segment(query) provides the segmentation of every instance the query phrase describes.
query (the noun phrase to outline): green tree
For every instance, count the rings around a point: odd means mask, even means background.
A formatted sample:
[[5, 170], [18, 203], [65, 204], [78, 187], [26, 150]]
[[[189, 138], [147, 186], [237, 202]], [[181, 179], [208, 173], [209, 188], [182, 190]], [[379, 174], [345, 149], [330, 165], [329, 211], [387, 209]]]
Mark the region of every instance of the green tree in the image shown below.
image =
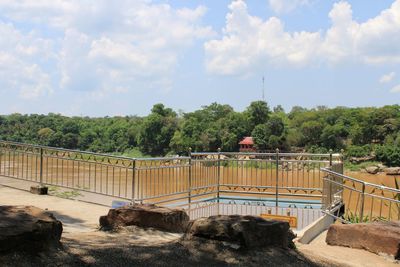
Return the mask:
[[324, 128], [324, 125], [318, 121], [307, 121], [301, 125], [300, 130], [304, 138], [303, 143], [303, 145], [320, 145], [322, 132]]
[[246, 111], [251, 129], [255, 127], [260, 124], [263, 124], [267, 122], [270, 114], [270, 110], [266, 101], [255, 101], [250, 104]]
[[54, 133], [54, 131], [52, 129], [48, 128], [42, 128], [38, 131], [38, 135], [40, 144], [45, 145], [49, 145], [51, 138]]
[[281, 149], [285, 148], [286, 134], [284, 124], [281, 118], [276, 116], [272, 116], [268, 122], [264, 124], [257, 125], [252, 132], [252, 136], [256, 145], [257, 149], [262, 150], [273, 150], [277, 148]]
[[138, 143], [141, 150], [144, 153], [152, 155], [165, 155], [168, 151], [169, 145], [174, 134], [177, 129], [177, 118], [176, 113], [169, 108], [165, 108], [162, 104], [158, 104], [153, 106], [152, 112], [149, 116], [144, 119], [142, 127], [140, 132], [138, 136]]
[[344, 140], [347, 136], [347, 132], [343, 125], [337, 124], [335, 125], [328, 125], [324, 128], [322, 133], [321, 135], [321, 139], [323, 147], [330, 149], [336, 149], [336, 150], [344, 147]]

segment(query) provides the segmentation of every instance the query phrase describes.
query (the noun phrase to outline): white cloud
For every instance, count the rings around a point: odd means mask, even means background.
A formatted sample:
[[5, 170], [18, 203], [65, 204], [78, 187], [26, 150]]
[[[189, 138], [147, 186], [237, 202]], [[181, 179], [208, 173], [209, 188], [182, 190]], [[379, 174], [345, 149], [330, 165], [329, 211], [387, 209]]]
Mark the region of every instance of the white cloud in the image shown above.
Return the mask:
[[388, 83], [392, 81], [395, 76], [395, 72], [391, 72], [387, 74], [386, 74], [381, 77], [379, 81], [381, 82], [379, 83]]
[[252, 16], [248, 12], [246, 3], [241, 0], [236, 0], [229, 5], [230, 10], [226, 17], [226, 24], [221, 38], [207, 41], [204, 46], [206, 54], [206, 66], [209, 72], [220, 74], [235, 74], [246, 75], [266, 66], [286, 65], [295, 66], [310, 64], [316, 65], [323, 64], [334, 64], [340, 62], [360, 62], [366, 64], [400, 63], [400, 0], [395, 1], [390, 8], [383, 11], [377, 16], [363, 23], [359, 23], [353, 20], [351, 5], [343, 1], [334, 4], [329, 14], [331, 25], [326, 31], [308, 32], [307, 31], [289, 32], [285, 30], [283, 22], [278, 18], [274, 17], [264, 20], [256, 16]]
[[288, 13], [292, 11], [298, 7], [301, 6], [309, 4], [309, 0], [268, 0], [270, 8], [276, 13], [280, 14], [281, 13]]
[[395, 86], [389, 91], [392, 93], [400, 93], [400, 84]]
[[229, 7], [231, 11], [226, 17], [226, 26], [224, 30], [224, 36], [219, 40], [212, 40], [205, 43], [207, 65], [208, 71], [225, 74], [245, 73], [252, 69], [269, 62], [275, 64], [280, 64], [283, 62], [290, 62], [293, 64], [301, 64], [309, 59], [315, 52], [315, 46], [320, 40], [320, 33], [299, 32], [291, 34], [284, 31], [284, 26], [278, 18], [274, 17], [269, 18], [267, 21], [262, 21], [260, 18], [248, 15], [246, 3], [242, 1], [233, 1]]
[[51, 53], [51, 42], [40, 38], [31, 33], [24, 35], [10, 24], [0, 23], [0, 36], [4, 37], [0, 39], [0, 90], [4, 92], [16, 92], [20, 97], [29, 99], [52, 93], [50, 76], [42, 68], [39, 64], [50, 61], [53, 57]]
[[[41, 0], [37, 1], [21, 0], [14, 1], [2, 0], [0, 6], [3, 16], [13, 23], [31, 25], [35, 32], [23, 33], [17, 31], [7, 34], [0, 34], [16, 40], [12, 41], [0, 37], [0, 51], [18, 61], [22, 69], [44, 72], [37, 77], [50, 77], [55, 78], [54, 85], [65, 90], [77, 90], [107, 92], [126, 92], [139, 83], [142, 87], [145, 84], [163, 84], [170, 79], [176, 65], [186, 49], [196, 40], [212, 37], [214, 33], [210, 27], [203, 26], [201, 21], [206, 11], [205, 7], [175, 9], [167, 4], [155, 4], [148, 0], [142, 0], [132, 1], [126, 0], [115, 3], [107, 0], [91, 1], [74, 0], [70, 1], [60, 0]], [[51, 68], [45, 58], [53, 61]], [[32, 92], [38, 87], [32, 82]], [[29, 95], [28, 88], [24, 90], [24, 95]], [[14, 81], [4, 75], [4, 80]], [[37, 63], [32, 70], [32, 63]]]

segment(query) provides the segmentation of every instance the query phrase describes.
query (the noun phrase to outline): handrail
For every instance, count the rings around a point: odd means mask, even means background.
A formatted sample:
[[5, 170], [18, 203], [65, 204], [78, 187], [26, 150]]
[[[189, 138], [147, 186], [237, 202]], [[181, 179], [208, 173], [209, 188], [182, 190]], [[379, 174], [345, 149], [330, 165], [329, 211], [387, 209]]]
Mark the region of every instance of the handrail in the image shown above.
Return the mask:
[[[341, 220], [348, 223], [387, 220], [391, 220], [394, 218], [400, 219], [400, 199], [397, 198], [400, 194], [400, 190], [396, 188], [375, 184], [351, 177], [334, 171], [328, 168], [321, 168], [321, 171], [328, 175], [322, 179], [329, 184], [324, 183], [325, 197], [324, 206], [327, 207], [327, 214], [337, 218], [331, 208], [332, 204], [335, 200], [335, 197], [339, 197], [341, 205], [345, 207], [344, 216]], [[345, 185], [346, 181], [352, 183], [352, 185]], [[387, 195], [389, 193], [393, 194], [392, 198]], [[349, 197], [344, 197], [346, 193]]]
[[[195, 156], [217, 155], [219, 154], [222, 155], [234, 155], [253, 156], [276, 156], [276, 152], [273, 153], [269, 152], [268, 153], [262, 152], [192, 152], [191, 154]], [[328, 154], [330, 153], [324, 154], [303, 153], [297, 153], [279, 152], [279, 156], [300, 156], [321, 157], [330, 157], [331, 155], [334, 157], [340, 157], [343, 155], [339, 153]]]
[[335, 172], [326, 168], [321, 168], [321, 170], [325, 172], [336, 176], [341, 178], [345, 179], [362, 184], [363, 184], [366, 186], [374, 187], [378, 189], [392, 191], [390, 192], [399, 193], [400, 195], [400, 190], [394, 188], [376, 184], [357, 179], [346, 175]]
[[[333, 157], [340, 154], [282, 153], [278, 150], [274, 153], [220, 152], [189, 152], [189, 156], [173, 157], [137, 158], [85, 151], [0, 140], [0, 154], [0, 173], [5, 176], [44, 184], [85, 190], [91, 192], [129, 199], [133, 202], [161, 198], [168, 195], [187, 194], [186, 198], [189, 204], [202, 195], [233, 193], [240, 194], [256, 194], [263, 197], [275, 194], [274, 201], [278, 207], [281, 196], [305, 197], [322, 198], [321, 177], [320, 167], [333, 165], [340, 161]], [[245, 155], [268, 156], [264, 159], [251, 157], [249, 161], [256, 164], [224, 164], [228, 161], [242, 163], [243, 159], [229, 155], [240, 156]], [[213, 155], [212, 159], [206, 160], [204, 156]], [[167, 201], [172, 201], [177, 199], [170, 197]], [[291, 159], [290, 156], [300, 157]], [[301, 170], [303, 175], [298, 175]]]

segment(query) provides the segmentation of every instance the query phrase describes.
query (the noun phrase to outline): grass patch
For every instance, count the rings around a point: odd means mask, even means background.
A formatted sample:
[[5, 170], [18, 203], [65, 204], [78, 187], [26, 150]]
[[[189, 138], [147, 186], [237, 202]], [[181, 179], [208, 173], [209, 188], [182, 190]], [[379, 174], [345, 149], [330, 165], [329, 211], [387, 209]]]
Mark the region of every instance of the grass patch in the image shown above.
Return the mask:
[[123, 151], [125, 152], [120, 153], [120, 152], [113, 153], [112, 155], [122, 156], [134, 158], [148, 158], [151, 156], [143, 154], [137, 147], [135, 147], [130, 149]]
[[69, 199], [72, 199], [79, 196], [83, 196], [82, 195], [78, 190], [63, 190], [59, 187], [55, 186], [49, 186], [49, 194], [57, 197]]
[[349, 161], [345, 161], [344, 164], [344, 166], [345, 170], [352, 171], [360, 171], [368, 167], [372, 166], [376, 166], [383, 163], [376, 161], [369, 161], [363, 162], [359, 164], [356, 164]]

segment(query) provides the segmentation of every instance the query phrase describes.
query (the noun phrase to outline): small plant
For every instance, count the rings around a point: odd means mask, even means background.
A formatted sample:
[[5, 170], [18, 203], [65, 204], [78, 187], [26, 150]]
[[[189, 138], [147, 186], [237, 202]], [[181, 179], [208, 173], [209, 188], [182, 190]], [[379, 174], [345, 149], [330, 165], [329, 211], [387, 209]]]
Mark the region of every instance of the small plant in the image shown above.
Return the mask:
[[361, 216], [357, 214], [350, 211], [344, 215], [343, 218], [346, 221], [350, 223], [365, 223], [370, 221], [370, 220], [369, 216], [363, 216], [363, 218], [359, 217]]
[[90, 188], [85, 186], [75, 185], [75, 187], [77, 187], [79, 189], [85, 190], [89, 190]]
[[49, 194], [62, 198], [71, 199], [82, 195], [78, 190], [64, 191], [60, 191], [62, 190], [58, 187], [54, 186], [49, 186]]

